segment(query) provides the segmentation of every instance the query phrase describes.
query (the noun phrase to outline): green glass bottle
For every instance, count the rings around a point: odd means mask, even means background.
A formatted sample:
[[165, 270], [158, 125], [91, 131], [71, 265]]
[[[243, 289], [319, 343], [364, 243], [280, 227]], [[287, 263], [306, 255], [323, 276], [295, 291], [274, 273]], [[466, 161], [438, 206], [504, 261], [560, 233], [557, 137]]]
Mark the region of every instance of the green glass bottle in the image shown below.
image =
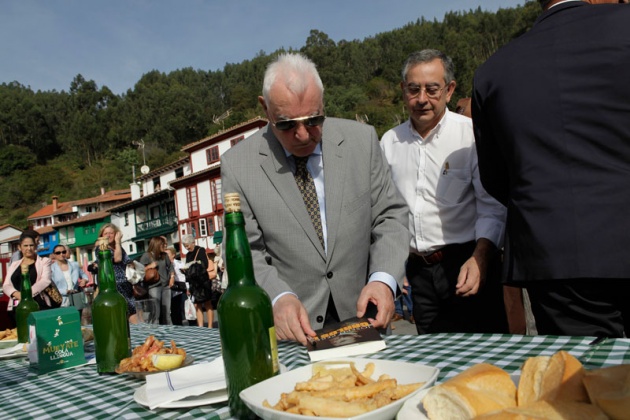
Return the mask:
[[111, 251], [108, 247], [106, 238], [99, 238], [98, 263], [98, 294], [93, 301], [92, 308], [95, 354], [98, 373], [114, 373], [116, 367], [121, 360], [131, 355], [130, 329], [127, 314], [127, 303], [125, 298], [117, 291]]
[[248, 387], [278, 374], [279, 368], [276, 337], [271, 302], [269, 296], [255, 281], [252, 257], [245, 229], [244, 217], [240, 210], [240, 196], [235, 193], [227, 193], [225, 197], [225, 256], [229, 283], [218, 304], [217, 311], [223, 358], [225, 368], [230, 410], [233, 417], [240, 418], [256, 418], [239, 397], [239, 392]]
[[17, 334], [19, 343], [27, 343], [29, 339], [28, 317], [31, 312], [39, 311], [39, 304], [33, 299], [28, 265], [22, 265], [21, 270], [22, 280], [20, 294], [20, 301], [16, 308], [16, 312]]

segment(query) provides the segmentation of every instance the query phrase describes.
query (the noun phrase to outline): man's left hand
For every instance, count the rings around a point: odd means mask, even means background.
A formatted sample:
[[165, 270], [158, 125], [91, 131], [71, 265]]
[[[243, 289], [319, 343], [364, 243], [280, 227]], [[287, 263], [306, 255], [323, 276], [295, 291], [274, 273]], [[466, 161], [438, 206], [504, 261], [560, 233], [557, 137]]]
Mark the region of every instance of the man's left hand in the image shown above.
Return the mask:
[[392, 291], [388, 285], [379, 281], [371, 281], [362, 290], [357, 303], [357, 317], [361, 318], [364, 316], [369, 302], [373, 303], [377, 308], [377, 312], [376, 319], [368, 318], [369, 321], [377, 328], [385, 328], [389, 323], [395, 311], [395, 305]]
[[456, 286], [456, 295], [464, 297], [472, 296], [477, 294], [485, 281], [487, 266], [488, 262], [496, 248], [494, 244], [489, 240], [481, 237], [478, 241], [472, 256], [461, 267]]

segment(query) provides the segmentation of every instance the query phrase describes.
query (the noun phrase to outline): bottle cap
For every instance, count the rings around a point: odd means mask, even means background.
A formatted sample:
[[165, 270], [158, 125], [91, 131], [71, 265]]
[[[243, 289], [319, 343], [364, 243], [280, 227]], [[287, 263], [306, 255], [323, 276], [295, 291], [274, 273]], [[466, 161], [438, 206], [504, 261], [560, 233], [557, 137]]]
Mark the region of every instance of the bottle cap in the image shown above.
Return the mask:
[[226, 193], [224, 196], [224, 208], [227, 213], [240, 212], [241, 210], [240, 197], [239, 193]]
[[99, 237], [96, 243], [99, 249], [99, 250], [103, 251], [107, 249], [108, 249], [109, 243], [109, 239], [106, 237]]
[[27, 274], [29, 271], [29, 265], [27, 264], [23, 264], [19, 267], [21, 267], [21, 273], [23, 274]]

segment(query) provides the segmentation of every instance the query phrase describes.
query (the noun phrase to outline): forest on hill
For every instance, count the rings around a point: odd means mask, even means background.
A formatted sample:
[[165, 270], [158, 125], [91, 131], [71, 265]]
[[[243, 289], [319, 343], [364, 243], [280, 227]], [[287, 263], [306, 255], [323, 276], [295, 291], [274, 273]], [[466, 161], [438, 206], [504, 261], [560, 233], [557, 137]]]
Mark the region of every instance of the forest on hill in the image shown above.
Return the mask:
[[[26, 229], [26, 218], [56, 195], [61, 202], [98, 195], [102, 187], [107, 190], [127, 188], [132, 180], [132, 165], [138, 168], [145, 162], [153, 169], [182, 157], [181, 147], [264, 113], [257, 102], [266, 66], [282, 49], [268, 54], [261, 51], [255, 57], [236, 64], [226, 64], [222, 70], [208, 71], [183, 68], [166, 74], [155, 69], [145, 73], [133, 88], [118, 96], [108, 88], [78, 74], [70, 83], [68, 91], [33, 91], [18, 81], [0, 84], [0, 225], [7, 223]], [[407, 119], [399, 88], [401, 67], [409, 53], [426, 48], [440, 49], [453, 58], [456, 70], [457, 88], [449, 106], [454, 106], [459, 98], [470, 96], [475, 69], [500, 47], [529, 29], [540, 12], [539, 3], [531, 1], [522, 6], [490, 12], [475, 10], [447, 13], [441, 21], [420, 19], [403, 27], [360, 40], [333, 40], [325, 33], [313, 28], [300, 51], [316, 63], [325, 87], [325, 115], [360, 120], [375, 126], [379, 134]], [[138, 142], [144, 142], [144, 151], [139, 151]]]

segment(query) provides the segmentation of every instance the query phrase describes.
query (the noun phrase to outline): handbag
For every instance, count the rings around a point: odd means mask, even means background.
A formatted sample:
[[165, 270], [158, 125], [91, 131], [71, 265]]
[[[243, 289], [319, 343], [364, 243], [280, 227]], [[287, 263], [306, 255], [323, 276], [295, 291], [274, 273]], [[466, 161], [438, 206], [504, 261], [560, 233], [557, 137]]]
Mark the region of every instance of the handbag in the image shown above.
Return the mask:
[[145, 275], [145, 269], [144, 265], [139, 262], [134, 260], [127, 264], [125, 272], [126, 277], [129, 282], [134, 285], [140, 282], [144, 279]]
[[196, 311], [193, 303], [190, 297], [190, 295], [186, 300], [184, 306], [186, 319], [190, 321], [195, 320], [196, 320]]
[[171, 288], [172, 291], [186, 292], [188, 290], [185, 282], [179, 281], [175, 281], [172, 287]]
[[147, 298], [149, 291], [148, 293], [148, 288], [145, 284], [144, 281], [141, 281], [137, 283], [132, 285], [133, 289], [133, 295], [136, 300], [141, 300]]
[[52, 279], [48, 287], [47, 287], [37, 295], [34, 298], [40, 306], [40, 309], [52, 309], [60, 307], [63, 300], [63, 298], [57, 287]]
[[144, 283], [147, 285], [152, 285], [158, 283], [160, 280], [160, 276], [157, 267], [153, 267], [149, 268], [145, 267]]
[[81, 292], [68, 293], [69, 302], [70, 306], [74, 306], [77, 310], [81, 310], [85, 308], [87, 306], [87, 302], [86, 297], [84, 292], [80, 291]]

